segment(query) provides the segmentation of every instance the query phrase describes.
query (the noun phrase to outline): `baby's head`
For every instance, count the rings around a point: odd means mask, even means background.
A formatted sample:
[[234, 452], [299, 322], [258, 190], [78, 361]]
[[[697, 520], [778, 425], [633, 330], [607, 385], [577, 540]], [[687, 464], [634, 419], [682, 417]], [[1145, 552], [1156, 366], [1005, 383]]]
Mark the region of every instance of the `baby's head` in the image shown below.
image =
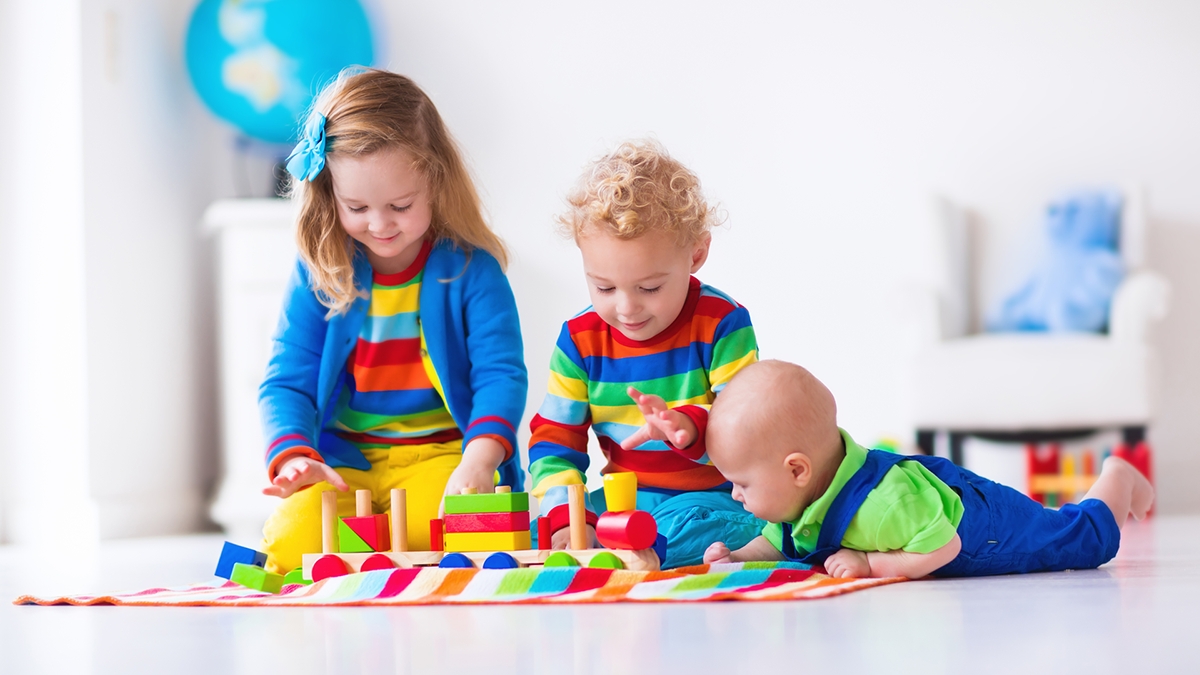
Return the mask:
[[716, 210], [709, 207], [701, 191], [699, 179], [654, 141], [627, 142], [591, 164], [568, 199], [570, 209], [558, 219], [565, 233], [573, 238], [581, 250], [591, 301], [600, 317], [630, 340], [644, 341], [658, 335], [675, 321], [687, 301], [690, 276], [701, 268], [707, 258], [711, 239], [710, 230], [717, 222]]
[[797, 365], [780, 361], [762, 361], [745, 367], [730, 381], [713, 403], [706, 432], [707, 452], [714, 465], [734, 485], [732, 495], [757, 517], [773, 522], [793, 521], [827, 489], [844, 455], [844, 447], [836, 420], [836, 403], [830, 391], [807, 370]]
[[395, 272], [385, 264], [410, 262], [426, 240], [450, 239], [465, 250], [484, 249], [505, 266], [506, 248], [483, 219], [480, 201], [461, 154], [432, 101], [410, 78], [387, 71], [354, 67], [345, 69], [315, 100], [300, 141], [287, 166], [294, 177], [291, 189], [300, 206], [296, 232], [299, 251], [307, 264], [319, 299], [334, 312], [344, 311], [361, 293], [355, 286], [352, 262], [357, 241], [377, 271]]

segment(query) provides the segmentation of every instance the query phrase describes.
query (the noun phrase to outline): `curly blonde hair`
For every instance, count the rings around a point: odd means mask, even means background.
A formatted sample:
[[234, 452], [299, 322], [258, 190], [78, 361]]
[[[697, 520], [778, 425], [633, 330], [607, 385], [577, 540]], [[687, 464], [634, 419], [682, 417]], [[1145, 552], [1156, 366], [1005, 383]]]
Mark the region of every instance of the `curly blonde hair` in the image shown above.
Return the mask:
[[621, 239], [634, 239], [650, 232], [660, 232], [673, 236], [680, 246], [698, 243], [720, 220], [717, 209], [709, 207], [703, 195], [698, 177], [670, 155], [656, 140], [625, 141], [613, 151], [591, 163], [567, 199], [570, 210], [556, 218], [563, 234], [576, 239], [592, 230], [599, 230]]
[[[480, 199], [459, 150], [431, 100], [411, 79], [398, 74], [375, 69], [349, 68], [321, 92], [313, 104], [313, 110], [325, 114], [326, 155], [365, 156], [386, 148], [402, 148], [414, 158], [414, 168], [428, 181], [432, 212], [430, 235], [435, 241], [450, 240], [469, 253], [477, 248], [489, 252], [504, 268], [507, 264], [507, 248], [484, 220]], [[330, 172], [327, 167], [310, 182], [292, 180], [291, 193], [300, 202], [296, 234], [299, 253], [309, 268], [313, 292], [332, 315], [342, 313], [365, 291], [355, 287], [353, 264], [356, 244], [341, 225], [337, 212]]]

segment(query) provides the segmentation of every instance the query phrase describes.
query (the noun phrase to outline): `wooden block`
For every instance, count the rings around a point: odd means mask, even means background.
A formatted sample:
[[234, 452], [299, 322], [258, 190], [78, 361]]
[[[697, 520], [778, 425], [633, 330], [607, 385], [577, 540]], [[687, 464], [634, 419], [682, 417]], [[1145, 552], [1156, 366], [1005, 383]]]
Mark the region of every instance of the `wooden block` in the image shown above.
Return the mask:
[[429, 521], [430, 527], [430, 533], [431, 551], [442, 551], [444, 548], [444, 527], [442, 519], [432, 519]]
[[[437, 566], [444, 557], [451, 555], [462, 556], [471, 561], [475, 567], [482, 566], [495, 551], [471, 551], [448, 554], [437, 551], [410, 551], [403, 553], [353, 553], [324, 555], [319, 553], [305, 554], [303, 560], [304, 577], [316, 580], [316, 565], [324, 558], [330, 558], [342, 566], [343, 573], [360, 571], [366, 560], [375, 555], [385, 555], [399, 568]], [[579, 564], [586, 565], [595, 557], [607, 552], [621, 560], [626, 570], [639, 571], [657, 571], [660, 567], [660, 557], [652, 550], [633, 551], [625, 550], [586, 549], [579, 551], [558, 551], [526, 550], [505, 552], [524, 567], [542, 565], [551, 558], [562, 561], [562, 554]], [[326, 566], [334, 564], [327, 562]]]
[[267, 559], [266, 554], [253, 549], [237, 545], [227, 541], [223, 545], [215, 572], [215, 576], [232, 580], [235, 563], [264, 567]]
[[394, 569], [396, 565], [389, 556], [383, 553], [375, 553], [369, 557], [358, 567], [358, 571], [364, 572], [382, 569]]
[[640, 550], [652, 547], [658, 534], [656, 521], [648, 512], [633, 510], [615, 513], [607, 512], [600, 516], [596, 525], [596, 535], [601, 544], [610, 549]]
[[504, 494], [513, 492], [511, 486], [501, 485], [494, 488], [495, 493], [499, 493]]
[[488, 556], [482, 565], [483, 569], [511, 569], [520, 568], [519, 564], [513, 556], [505, 552], [495, 552]]
[[461, 488], [460, 493], [462, 495], [469, 495], [478, 494], [478, 488], [468, 487], [464, 487], [466, 488]]
[[372, 500], [372, 491], [368, 489], [361, 489], [355, 491], [356, 503], [356, 517], [364, 518], [373, 515]]
[[390, 534], [388, 518], [387, 514], [379, 514], [366, 517], [343, 518], [342, 522], [358, 536], [372, 551], [388, 551], [391, 547]]
[[552, 534], [550, 519], [547, 517], [540, 517], [537, 519], [538, 533], [538, 550], [551, 550], [553, 532]]
[[546, 567], [579, 567], [580, 563], [575, 557], [563, 551], [555, 551], [548, 556], [542, 564]]
[[346, 575], [351, 572], [348, 566], [337, 554], [324, 554], [314, 562], [309, 570], [308, 576], [315, 582], [328, 578]]
[[404, 552], [408, 550], [408, 539], [406, 493], [406, 489], [392, 489], [390, 493], [391, 503], [391, 530], [392, 548], [394, 552]]
[[615, 554], [606, 551], [597, 554], [588, 562], [588, 568], [624, 569], [624, 564]]
[[335, 491], [329, 490], [321, 493], [322, 503], [322, 552], [328, 554], [336, 553], [338, 548], [337, 535], [337, 495]]
[[516, 532], [484, 532], [462, 533], [446, 533], [444, 540], [444, 547], [447, 552], [480, 551], [507, 551], [528, 550], [531, 546], [531, 536], [528, 530]]
[[482, 532], [498, 532], [529, 531], [529, 511], [515, 512], [481, 513], [463, 514], [447, 514], [444, 519], [446, 533]]
[[459, 553], [447, 553], [439, 563], [437, 567], [444, 568], [464, 568], [469, 569], [475, 567], [474, 562], [469, 558]]
[[1034, 494], [1061, 493], [1083, 493], [1090, 489], [1097, 479], [1097, 475], [1086, 475], [1036, 474], [1029, 477], [1029, 491]]
[[464, 495], [446, 495], [444, 502], [446, 514], [517, 512], [529, 510], [528, 493], [521, 492], [511, 493], [474, 494]]
[[372, 552], [375, 550], [342, 520], [338, 520], [338, 529], [339, 553]]
[[283, 585], [284, 576], [269, 572], [259, 566], [241, 563], [234, 563], [230, 580], [246, 587], [273, 594], [279, 592]]
[[304, 579], [303, 567], [297, 567], [284, 575], [284, 585], [292, 584], [309, 585], [313, 582], [309, 579]]
[[618, 472], [604, 475], [603, 487], [607, 511], [612, 512], [630, 511], [636, 509], [637, 480], [636, 473], [630, 472]]
[[568, 494], [570, 545], [572, 549], [581, 550], [589, 547], [586, 526], [585, 486], [581, 484], [567, 485]]

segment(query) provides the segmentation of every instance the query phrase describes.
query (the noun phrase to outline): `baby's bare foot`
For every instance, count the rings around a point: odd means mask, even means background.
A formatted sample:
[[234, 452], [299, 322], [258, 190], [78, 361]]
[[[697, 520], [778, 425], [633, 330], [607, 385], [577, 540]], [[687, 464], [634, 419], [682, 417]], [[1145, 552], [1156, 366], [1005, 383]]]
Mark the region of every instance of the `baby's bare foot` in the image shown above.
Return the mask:
[[1111, 463], [1116, 471], [1120, 471], [1132, 485], [1132, 492], [1130, 500], [1130, 513], [1135, 519], [1140, 520], [1144, 519], [1151, 508], [1155, 497], [1155, 490], [1147, 478], [1131, 464], [1123, 458], [1111, 456], [1104, 461], [1106, 469]]

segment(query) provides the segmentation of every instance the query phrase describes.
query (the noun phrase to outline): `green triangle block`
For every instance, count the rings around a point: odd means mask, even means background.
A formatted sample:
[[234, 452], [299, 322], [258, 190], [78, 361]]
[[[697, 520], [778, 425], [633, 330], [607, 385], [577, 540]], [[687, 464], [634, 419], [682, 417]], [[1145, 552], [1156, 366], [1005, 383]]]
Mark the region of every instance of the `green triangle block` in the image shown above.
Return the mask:
[[346, 553], [373, 552], [373, 550], [361, 537], [345, 524], [343, 520], [339, 519], [338, 524], [339, 546], [339, 553]]

